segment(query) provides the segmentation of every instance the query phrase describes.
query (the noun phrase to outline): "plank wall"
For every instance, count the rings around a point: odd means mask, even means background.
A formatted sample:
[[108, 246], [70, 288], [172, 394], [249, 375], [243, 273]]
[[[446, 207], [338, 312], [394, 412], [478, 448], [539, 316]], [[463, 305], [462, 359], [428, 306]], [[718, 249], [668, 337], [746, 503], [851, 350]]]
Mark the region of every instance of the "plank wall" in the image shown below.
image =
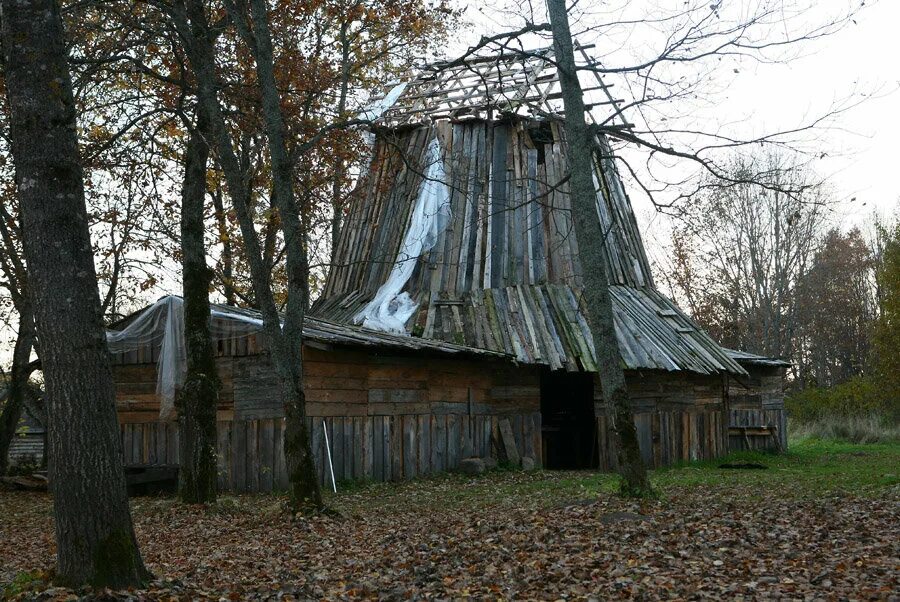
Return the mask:
[[[509, 419], [521, 455], [541, 460], [539, 368], [479, 360], [438, 358], [305, 348], [304, 357], [308, 421], [321, 484], [331, 486], [325, 446], [326, 430], [336, 480], [400, 480], [455, 468], [463, 457], [491, 455], [491, 437], [501, 419]], [[265, 354], [217, 358], [222, 382], [218, 418], [219, 485], [222, 489], [240, 492], [268, 491], [285, 487], [286, 479], [282, 444], [284, 421], [273, 370]], [[129, 464], [178, 464], [178, 436], [176, 423], [159, 423], [155, 364], [114, 365], [125, 462]]]
[[[739, 427], [776, 427], [781, 450], [787, 450], [787, 418], [784, 406], [784, 368], [745, 366], [750, 376], [741, 378], [733, 377], [729, 378], [729, 412], [730, 426]], [[729, 447], [730, 451], [753, 450], [763, 450], [774, 451], [780, 449], [778, 444], [771, 436], [734, 434], [729, 437]]]
[[[725, 384], [721, 376], [707, 376], [684, 372], [642, 371], [626, 371], [626, 377], [630, 400], [642, 456], [648, 466], [657, 467], [684, 461], [711, 459], [728, 453], [727, 414], [725, 410]], [[616, 455], [599, 384], [595, 379], [595, 411], [597, 422], [599, 465], [602, 470], [613, 470], [616, 465]]]

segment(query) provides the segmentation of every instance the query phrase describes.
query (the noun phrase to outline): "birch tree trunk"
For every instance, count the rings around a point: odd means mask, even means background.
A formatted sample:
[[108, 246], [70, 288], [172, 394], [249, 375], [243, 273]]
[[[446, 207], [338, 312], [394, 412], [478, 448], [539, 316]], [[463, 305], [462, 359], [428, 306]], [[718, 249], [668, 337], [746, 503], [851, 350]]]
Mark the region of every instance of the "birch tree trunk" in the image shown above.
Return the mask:
[[210, 331], [209, 288], [213, 272], [207, 267], [204, 240], [204, 203], [207, 189], [206, 176], [209, 149], [203, 135], [208, 128], [202, 111], [198, 110], [197, 124], [191, 132], [185, 153], [185, 172], [182, 192], [181, 231], [184, 327], [186, 351], [186, 374], [185, 381], [176, 401], [180, 426], [180, 447], [179, 496], [182, 501], [190, 503], [209, 503], [215, 501], [217, 481], [216, 434], [216, 413], [220, 383], [218, 378]]
[[593, 177], [595, 147], [593, 135], [584, 117], [585, 111], [581, 88], [577, 75], [571, 34], [564, 0], [547, 0], [565, 112], [565, 129], [569, 150], [568, 154], [572, 216], [583, 273], [584, 291], [590, 328], [597, 356], [598, 372], [608, 420], [612, 426], [614, 442], [616, 447], [621, 491], [624, 495], [641, 497], [653, 494], [641, 455], [635, 427], [629, 403], [622, 360], [615, 331], [612, 302], [609, 290], [608, 268], [601, 246], [604, 239], [596, 207], [597, 197]]
[[139, 584], [150, 576], [144, 567], [136, 541], [127, 498], [114, 399], [115, 392], [100, 309], [100, 301], [89, 232], [76, 130], [75, 108], [59, 9], [55, 0], [2, 0], [2, 37], [11, 134], [11, 149], [15, 164], [30, 292], [40, 345], [48, 408], [49, 477], [53, 496], [58, 565], [57, 578], [61, 583], [121, 587]]

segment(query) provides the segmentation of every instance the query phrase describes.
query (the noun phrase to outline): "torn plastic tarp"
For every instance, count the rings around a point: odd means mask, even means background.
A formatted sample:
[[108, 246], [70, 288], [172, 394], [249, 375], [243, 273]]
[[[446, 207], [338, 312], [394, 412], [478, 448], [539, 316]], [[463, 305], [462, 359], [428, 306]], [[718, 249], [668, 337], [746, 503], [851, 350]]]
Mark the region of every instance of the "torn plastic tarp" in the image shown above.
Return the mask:
[[[176, 394], [184, 382], [186, 370], [186, 351], [184, 335], [184, 322], [183, 299], [177, 296], [166, 296], [147, 309], [120, 331], [107, 331], [107, 343], [110, 353], [122, 353], [135, 350], [143, 346], [160, 346], [159, 357], [157, 364], [157, 393], [160, 398], [160, 419], [167, 420], [174, 418], [174, 402]], [[211, 308], [211, 317], [226, 319], [226, 327], [221, 321], [213, 320], [210, 327], [213, 340], [240, 338], [261, 332], [263, 325], [263, 320]]]
[[[357, 118], [363, 120], [374, 121], [381, 117], [385, 112], [393, 106], [406, 89], [408, 82], [401, 82], [393, 87], [383, 98], [376, 101], [369, 105], [358, 114]], [[370, 156], [375, 144], [375, 134], [368, 128], [363, 134], [363, 140], [368, 150]], [[362, 178], [367, 174], [369, 167], [369, 162], [363, 162], [358, 178]]]
[[401, 292], [406, 285], [415, 267], [418, 258], [433, 247], [450, 220], [450, 192], [446, 182], [446, 176], [439, 139], [435, 136], [428, 146], [424, 178], [412, 213], [407, 231], [388, 279], [379, 289], [373, 299], [354, 318], [354, 322], [373, 329], [406, 335], [406, 324], [418, 306], [406, 292]]
[[369, 105], [358, 114], [358, 119], [364, 120], [373, 121], [381, 117], [383, 113], [393, 106], [406, 89], [408, 82], [401, 82], [393, 87], [384, 97], [374, 102]]

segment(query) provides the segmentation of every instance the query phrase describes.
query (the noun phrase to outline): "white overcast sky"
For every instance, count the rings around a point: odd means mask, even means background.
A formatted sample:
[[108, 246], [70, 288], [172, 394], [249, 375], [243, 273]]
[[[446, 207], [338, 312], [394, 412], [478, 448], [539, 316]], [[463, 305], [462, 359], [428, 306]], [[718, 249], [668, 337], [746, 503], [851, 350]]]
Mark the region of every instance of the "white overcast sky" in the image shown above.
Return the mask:
[[[707, 106], [694, 112], [696, 126], [714, 131], [726, 125], [748, 136], [797, 127], [824, 113], [837, 102], [861, 100], [864, 93], [871, 98], [840, 116], [833, 124], [806, 137], [805, 148], [827, 153], [828, 157], [813, 163], [816, 173], [830, 182], [836, 197], [842, 201], [834, 217], [836, 224], [845, 227], [866, 223], [875, 208], [885, 215], [896, 214], [900, 199], [900, 188], [896, 175], [900, 169], [900, 91], [900, 0], [868, 0], [854, 20], [834, 35], [800, 45], [791, 53], [797, 55], [784, 64], [761, 64], [746, 60], [723, 67], [718, 90], [710, 90]], [[449, 54], [460, 51], [483, 35], [522, 25], [513, 15], [498, 13], [490, 3], [467, 3], [466, 15], [471, 24], [466, 34], [456, 37], [456, 46]], [[623, 5], [632, 14], [663, 9], [679, 9], [681, 0], [590, 0], [581, 0], [580, 7], [595, 13], [595, 19], [607, 11], [620, 17]], [[640, 53], [659, 46], [658, 39], [646, 28], [637, 28], [615, 41], [622, 53]], [[813, 9], [791, 22], [797, 28], [853, 6], [854, 0], [819, 0]], [[632, 190], [635, 207], [644, 225], [660, 223], [652, 216], [652, 206]], [[723, 0], [733, 10], [746, 10], [760, 0]]]

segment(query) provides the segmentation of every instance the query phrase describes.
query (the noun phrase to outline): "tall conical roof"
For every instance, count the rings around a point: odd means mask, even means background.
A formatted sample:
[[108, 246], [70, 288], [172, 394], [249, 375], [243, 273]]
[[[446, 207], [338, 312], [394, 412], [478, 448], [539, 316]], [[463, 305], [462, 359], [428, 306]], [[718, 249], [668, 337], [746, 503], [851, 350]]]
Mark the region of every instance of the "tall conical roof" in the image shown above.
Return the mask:
[[[529, 108], [525, 117], [508, 111], [494, 118], [496, 106], [464, 107], [465, 119], [444, 101], [413, 114], [408, 107], [425, 97], [419, 86], [408, 86], [385, 120], [395, 127], [378, 129], [372, 161], [353, 194], [324, 292], [311, 311], [315, 315], [342, 322], [356, 322], [380, 328], [398, 325], [413, 335], [515, 354], [521, 361], [574, 370], [595, 368], [593, 346], [582, 301], [579, 244], [602, 244], [606, 251], [620, 347], [628, 368], [744, 373], [730, 357], [655, 287], [641, 236], [606, 138], [598, 136], [595, 162], [598, 214], [605, 240], [577, 241], [572, 223], [567, 180], [567, 147], [561, 120], [555, 115], [538, 116]], [[507, 95], [502, 106], [513, 107]]]

